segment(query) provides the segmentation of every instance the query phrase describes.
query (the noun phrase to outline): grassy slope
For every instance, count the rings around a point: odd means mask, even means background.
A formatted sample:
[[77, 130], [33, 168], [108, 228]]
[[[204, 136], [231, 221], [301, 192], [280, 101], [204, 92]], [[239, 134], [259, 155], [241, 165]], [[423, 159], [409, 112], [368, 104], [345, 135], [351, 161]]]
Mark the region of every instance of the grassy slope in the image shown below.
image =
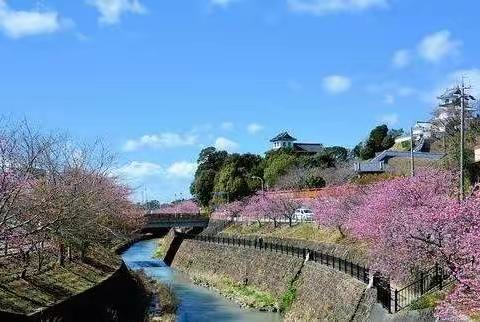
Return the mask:
[[359, 242], [347, 237], [347, 238], [342, 237], [338, 230], [324, 227], [311, 223], [303, 223], [290, 227], [287, 225], [282, 225], [276, 228], [271, 224], [263, 224], [260, 226], [256, 223], [249, 225], [236, 224], [228, 227], [221, 233], [230, 236], [237, 236], [252, 237], [256, 236], [303, 240], [311, 242], [331, 244], [339, 244], [355, 248], [359, 250], [365, 250], [365, 246]]
[[41, 272], [30, 271], [24, 280], [9, 274], [12, 271], [5, 267], [1, 269], [2, 273], [0, 280], [0, 309], [3, 310], [21, 313], [30, 313], [40, 308], [48, 306], [81, 292], [93, 286], [107, 277], [117, 269], [121, 262], [119, 258], [106, 249], [100, 249], [93, 253], [89, 254], [85, 263], [75, 260], [71, 263], [66, 263], [63, 267], [53, 263], [54, 257], [50, 258], [51, 264]]

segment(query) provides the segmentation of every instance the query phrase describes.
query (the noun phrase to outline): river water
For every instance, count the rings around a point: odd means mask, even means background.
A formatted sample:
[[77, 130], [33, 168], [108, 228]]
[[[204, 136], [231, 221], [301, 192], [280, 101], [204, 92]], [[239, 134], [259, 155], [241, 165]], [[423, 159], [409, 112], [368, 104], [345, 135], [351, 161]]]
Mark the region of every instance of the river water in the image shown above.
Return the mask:
[[186, 276], [172, 268], [167, 266], [160, 260], [153, 258], [153, 254], [157, 244], [157, 240], [139, 241], [121, 255], [126, 263], [131, 269], [143, 269], [147, 275], [164, 283], [171, 285], [179, 301], [179, 308], [177, 314], [177, 321], [182, 322], [190, 322], [194, 321], [205, 322], [227, 322], [231, 321], [240, 322], [275, 322], [282, 321], [281, 316], [277, 313], [253, 311], [248, 309], [241, 308], [235, 303], [224, 298], [212, 290], [192, 284]]

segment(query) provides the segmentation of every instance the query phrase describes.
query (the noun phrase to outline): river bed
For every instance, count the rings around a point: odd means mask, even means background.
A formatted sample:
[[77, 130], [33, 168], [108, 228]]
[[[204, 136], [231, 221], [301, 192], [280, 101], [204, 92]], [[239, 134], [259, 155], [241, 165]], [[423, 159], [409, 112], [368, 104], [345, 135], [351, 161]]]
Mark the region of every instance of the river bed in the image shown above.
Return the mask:
[[166, 265], [163, 261], [153, 258], [154, 251], [157, 245], [157, 240], [148, 240], [146, 241], [141, 241], [135, 244], [122, 254], [123, 259], [130, 268], [135, 270], [139, 269], [143, 269], [147, 275], [166, 284], [171, 285], [179, 301], [179, 307], [177, 313], [177, 321], [182, 322], [255, 322], [279, 322], [283, 320], [279, 313], [265, 312], [260, 312], [240, 307], [239, 305], [226, 299], [214, 291], [200, 286], [194, 285], [185, 275]]

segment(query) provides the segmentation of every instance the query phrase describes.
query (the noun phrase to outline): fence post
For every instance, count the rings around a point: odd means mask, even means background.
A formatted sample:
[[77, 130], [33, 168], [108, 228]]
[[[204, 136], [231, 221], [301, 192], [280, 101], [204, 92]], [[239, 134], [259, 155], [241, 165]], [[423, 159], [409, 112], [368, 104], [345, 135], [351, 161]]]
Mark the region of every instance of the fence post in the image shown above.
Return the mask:
[[394, 313], [398, 312], [398, 289], [395, 289], [394, 296]]

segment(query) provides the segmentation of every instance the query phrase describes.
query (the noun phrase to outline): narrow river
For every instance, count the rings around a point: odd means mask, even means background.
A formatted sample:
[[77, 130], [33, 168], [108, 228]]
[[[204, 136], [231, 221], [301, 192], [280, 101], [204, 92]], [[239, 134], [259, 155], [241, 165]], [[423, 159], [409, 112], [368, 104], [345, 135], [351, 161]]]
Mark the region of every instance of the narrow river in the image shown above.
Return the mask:
[[192, 321], [219, 322], [237, 321], [252, 322], [273, 322], [282, 321], [281, 315], [274, 313], [253, 311], [248, 309], [241, 308], [236, 304], [224, 298], [213, 291], [206, 288], [194, 285], [182, 274], [164, 264], [163, 261], [153, 258], [154, 251], [157, 244], [156, 240], [140, 241], [124, 252], [122, 256], [126, 264], [132, 269], [143, 269], [147, 275], [165, 283], [171, 285], [180, 303], [177, 315], [177, 321], [182, 322]]

